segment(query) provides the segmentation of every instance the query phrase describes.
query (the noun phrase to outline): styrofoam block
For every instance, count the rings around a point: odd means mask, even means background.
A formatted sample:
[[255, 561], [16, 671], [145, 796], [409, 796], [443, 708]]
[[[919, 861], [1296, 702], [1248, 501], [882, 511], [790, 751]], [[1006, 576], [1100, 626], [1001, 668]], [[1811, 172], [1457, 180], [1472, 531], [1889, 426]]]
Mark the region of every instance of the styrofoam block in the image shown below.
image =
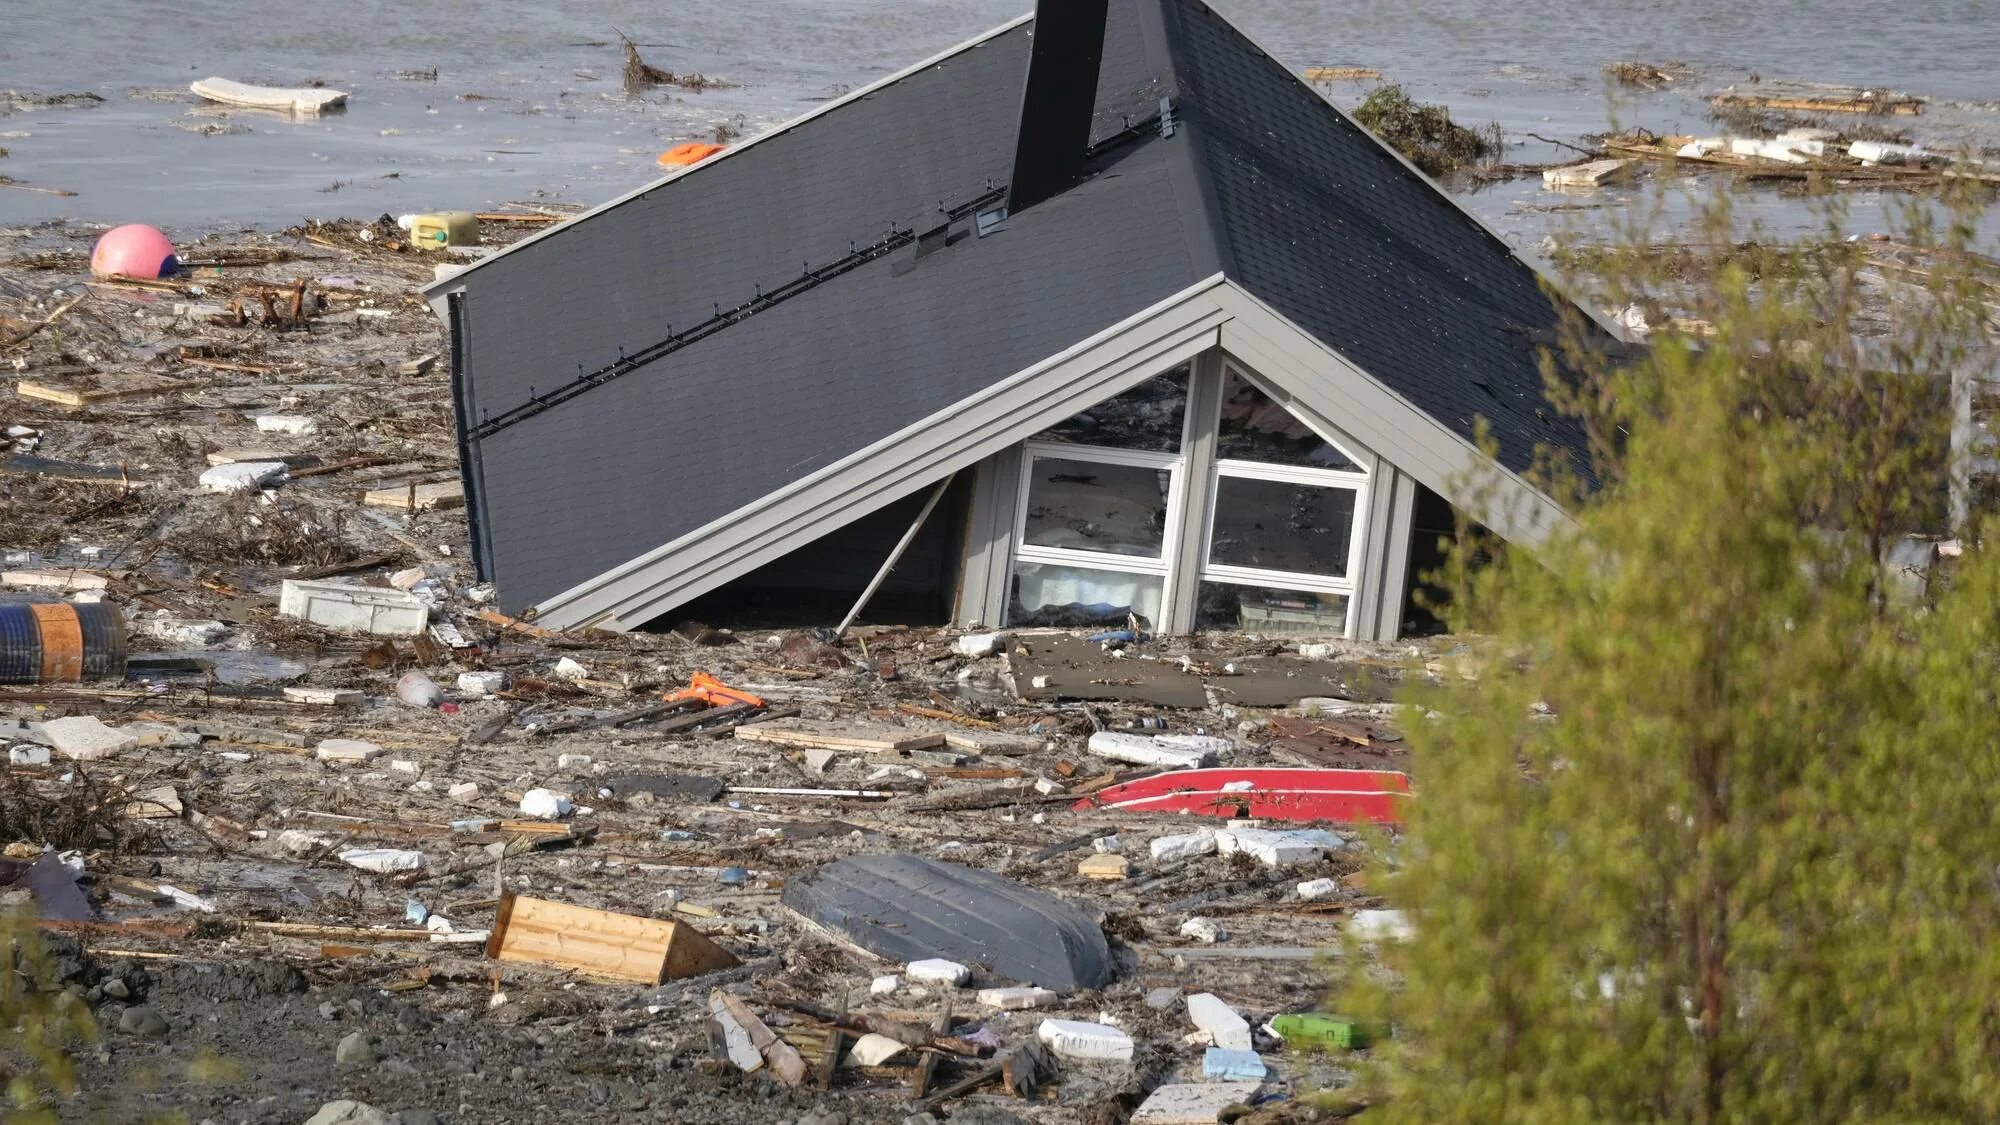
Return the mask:
[[498, 670], [484, 670], [463, 672], [459, 673], [456, 683], [458, 690], [468, 695], [485, 696], [494, 694], [505, 689], [508, 679], [507, 672]]
[[1228, 829], [1217, 833], [1218, 850], [1225, 855], [1240, 853], [1249, 854], [1267, 866], [1278, 867], [1316, 861], [1328, 851], [1342, 848], [1345, 844], [1337, 835], [1322, 829], [1271, 830], [1261, 829]]
[[1059, 1057], [1085, 1061], [1131, 1061], [1135, 1043], [1124, 1031], [1103, 1024], [1081, 1021], [1046, 1019], [1038, 1027], [1038, 1039]]
[[309, 416], [300, 415], [267, 414], [256, 417], [257, 428], [262, 432], [281, 433], [304, 436], [316, 433], [319, 429], [316, 420]]
[[1156, 863], [1191, 858], [1195, 856], [1214, 853], [1218, 850], [1217, 835], [1213, 830], [1204, 829], [1193, 833], [1164, 836], [1153, 839], [1150, 844], [1150, 855]]
[[41, 732], [60, 756], [74, 760], [98, 760], [111, 757], [137, 747], [141, 741], [137, 736], [108, 726], [94, 716], [72, 716], [44, 721], [41, 725]]
[[1300, 882], [1297, 887], [1298, 898], [1303, 901], [1314, 901], [1331, 897], [1339, 893], [1341, 884], [1336, 880], [1329, 877]]
[[1237, 1050], [1211, 1046], [1204, 1051], [1203, 1068], [1203, 1077], [1213, 1080], [1259, 1080], [1265, 1077], [1268, 1070], [1261, 1057], [1253, 1050]]
[[980, 1004], [1004, 1010], [1023, 1010], [1047, 1006], [1057, 1001], [1059, 995], [1050, 989], [1030, 986], [985, 988], [976, 993], [976, 999]]
[[906, 975], [914, 982], [960, 986], [970, 978], [970, 968], [964, 964], [944, 959], [927, 959], [909, 963], [906, 967]]
[[343, 763], [359, 763], [368, 761], [384, 752], [382, 746], [363, 740], [337, 738], [322, 740], [315, 748], [315, 755], [319, 760]]
[[1251, 1050], [1250, 1025], [1225, 1002], [1211, 993], [1199, 993], [1187, 997], [1188, 1014], [1195, 1026], [1209, 1035], [1212, 1043], [1216, 1046], [1231, 1050]]
[[1157, 1087], [1131, 1116], [1131, 1125], [1213, 1125], [1230, 1105], [1249, 1102], [1257, 1093], [1262, 1083], [1257, 1081], [1170, 1084]]
[[196, 482], [203, 491], [218, 493], [230, 493], [248, 491], [260, 488], [281, 478], [286, 474], [286, 466], [281, 462], [237, 462], [212, 467], [202, 472]]
[[1092, 734], [1086, 746], [1090, 753], [1112, 760], [1168, 768], [1198, 768], [1212, 763], [1214, 752], [1212, 747], [1193, 748], [1174, 744], [1163, 739], [1121, 732], [1101, 731]]

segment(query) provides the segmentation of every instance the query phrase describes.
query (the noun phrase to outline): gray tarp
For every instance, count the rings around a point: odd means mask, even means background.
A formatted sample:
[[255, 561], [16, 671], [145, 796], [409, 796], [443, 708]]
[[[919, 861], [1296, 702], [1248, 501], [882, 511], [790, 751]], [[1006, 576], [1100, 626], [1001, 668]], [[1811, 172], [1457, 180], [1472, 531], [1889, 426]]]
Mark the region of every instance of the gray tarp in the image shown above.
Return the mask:
[[984, 871], [900, 853], [849, 857], [787, 882], [782, 904], [875, 954], [901, 962], [937, 957], [959, 961], [1007, 979], [1065, 992], [1100, 987], [1112, 978], [1112, 957], [1099, 927], [1073, 906]]

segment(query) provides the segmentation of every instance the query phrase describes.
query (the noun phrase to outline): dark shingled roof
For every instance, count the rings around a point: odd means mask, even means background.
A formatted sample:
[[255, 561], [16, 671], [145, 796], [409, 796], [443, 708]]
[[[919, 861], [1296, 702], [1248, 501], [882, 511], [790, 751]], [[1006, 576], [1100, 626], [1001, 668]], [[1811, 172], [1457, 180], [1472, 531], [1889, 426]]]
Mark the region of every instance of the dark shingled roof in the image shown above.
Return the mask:
[[[1546, 339], [1556, 317], [1532, 270], [1494, 236], [1198, 0], [1111, 0], [1086, 180], [975, 238], [972, 216], [1006, 186], [1033, 22], [1017, 23], [910, 74], [514, 248], [433, 289], [462, 290], [457, 390], [477, 559], [510, 611], [525, 608], [739, 509], [1221, 271], [1455, 431], [1470, 436], [1477, 415], [1491, 421], [1508, 467], [1523, 468], [1538, 442], [1582, 450], [1582, 438], [1543, 403], [1534, 338]], [[544, 409], [533, 400], [734, 310], [741, 316]], [[943, 223], [954, 212], [948, 244], [921, 257], [907, 244], [871, 257], [871, 246]], [[1170, 97], [1183, 127], [1164, 138], [1154, 123], [1161, 97]]]

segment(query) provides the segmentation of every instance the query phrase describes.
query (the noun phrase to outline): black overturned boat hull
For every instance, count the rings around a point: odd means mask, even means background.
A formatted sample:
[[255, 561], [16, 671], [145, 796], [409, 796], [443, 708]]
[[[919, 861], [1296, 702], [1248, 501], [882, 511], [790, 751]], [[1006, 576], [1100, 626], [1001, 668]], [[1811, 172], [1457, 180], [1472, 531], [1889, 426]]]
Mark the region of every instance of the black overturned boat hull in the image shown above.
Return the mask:
[[1065, 992], [1102, 987], [1112, 978], [1113, 960], [1099, 926], [1071, 905], [987, 872], [903, 853], [849, 857], [787, 882], [781, 902], [802, 916], [877, 955], [902, 962], [939, 958], [958, 961], [1005, 979]]

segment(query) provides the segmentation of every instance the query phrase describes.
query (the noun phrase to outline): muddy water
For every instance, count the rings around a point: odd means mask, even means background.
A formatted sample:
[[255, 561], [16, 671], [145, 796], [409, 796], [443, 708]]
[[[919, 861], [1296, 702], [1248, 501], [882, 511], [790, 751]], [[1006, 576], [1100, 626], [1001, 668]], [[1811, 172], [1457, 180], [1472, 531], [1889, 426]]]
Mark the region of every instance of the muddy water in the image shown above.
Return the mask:
[[[247, 6], [222, 0], [6, 0], [0, 17], [0, 90], [92, 91], [106, 100], [89, 108], [27, 108], [0, 115], [0, 176], [78, 192], [73, 198], [0, 188], [0, 227], [60, 218], [144, 220], [182, 229], [287, 224], [303, 216], [496, 207], [517, 200], [601, 201], [647, 181], [666, 146], [711, 135], [720, 123], [747, 135], [988, 28], [1028, 7], [1027, 0], [570, 0], [562, 5], [450, 0]], [[1764, 76], [1887, 85], [1954, 103], [2000, 100], [2000, 12], [1990, 0], [1913, 0], [1893, 7], [1861, 0], [1742, 4], [1739, 0], [1215, 0], [1289, 65], [1362, 64], [1377, 67], [1470, 123], [1499, 120], [1520, 162], [1555, 158], [1555, 148], [1528, 135], [1573, 140], [1615, 117], [1656, 129], [1715, 132], [1693, 93], [1616, 94], [1607, 90], [1599, 69], [1619, 57], [1686, 59], [1701, 69], [1694, 92]], [[1533, 180], [1489, 187], [1467, 197], [1510, 238], [1533, 242], [1550, 228], [1601, 223], [1624, 199], [1618, 192], [1556, 197]], [[347, 111], [310, 121], [204, 107], [186, 93], [186, 83], [211, 74], [282, 85], [319, 81], [351, 92]], [[715, 75], [741, 84], [703, 93], [651, 92], [643, 101], [626, 98], [615, 29], [643, 42], [655, 66]], [[2000, 112], [1978, 104], [1942, 104], [1910, 124], [1922, 139], [1999, 143]], [[1758, 192], [1758, 218], [1783, 230], [1810, 222], [1801, 204], [1773, 189]], [[1854, 224], [1878, 226], [1881, 199], [1869, 192], [1853, 197]], [[1369, 87], [1346, 83], [1331, 92], [1343, 105], [1357, 102]]]

